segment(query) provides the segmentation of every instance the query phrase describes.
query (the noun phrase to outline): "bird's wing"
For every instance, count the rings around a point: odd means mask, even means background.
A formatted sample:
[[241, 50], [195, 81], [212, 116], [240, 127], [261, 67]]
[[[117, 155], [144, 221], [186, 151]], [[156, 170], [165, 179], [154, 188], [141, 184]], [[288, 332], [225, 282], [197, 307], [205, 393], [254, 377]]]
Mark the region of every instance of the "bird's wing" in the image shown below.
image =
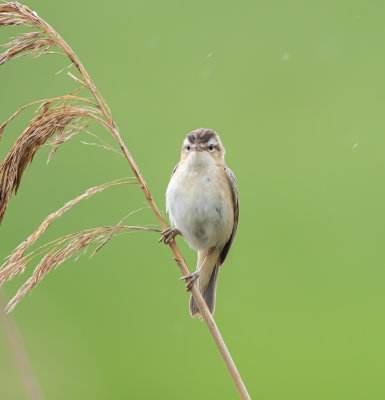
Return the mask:
[[234, 210], [234, 223], [232, 233], [229, 239], [225, 245], [219, 257], [220, 265], [224, 262], [229, 251], [235, 236], [237, 230], [239, 213], [239, 204], [238, 187], [236, 179], [233, 173], [229, 168], [225, 167], [225, 171], [227, 178], [232, 190]]

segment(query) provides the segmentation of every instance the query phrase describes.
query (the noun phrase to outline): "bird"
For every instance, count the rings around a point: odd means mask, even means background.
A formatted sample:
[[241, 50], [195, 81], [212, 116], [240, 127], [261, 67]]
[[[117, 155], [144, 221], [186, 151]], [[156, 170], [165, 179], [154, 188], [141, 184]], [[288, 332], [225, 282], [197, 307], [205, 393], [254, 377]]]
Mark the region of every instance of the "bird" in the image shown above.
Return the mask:
[[[190, 291], [195, 281], [212, 315], [215, 311], [216, 291], [219, 268], [224, 262], [233, 242], [237, 230], [239, 213], [239, 201], [237, 181], [233, 173], [225, 164], [225, 150], [218, 134], [211, 129], [199, 128], [187, 134], [183, 142], [180, 159], [173, 171], [166, 192], [166, 210], [169, 216], [171, 227], [164, 230], [159, 241], [169, 244], [177, 235], [181, 235], [191, 248], [197, 251], [197, 264], [195, 272], [182, 277], [186, 282], [186, 290]], [[192, 317], [200, 314], [199, 309], [193, 297], [190, 295], [189, 308]]]

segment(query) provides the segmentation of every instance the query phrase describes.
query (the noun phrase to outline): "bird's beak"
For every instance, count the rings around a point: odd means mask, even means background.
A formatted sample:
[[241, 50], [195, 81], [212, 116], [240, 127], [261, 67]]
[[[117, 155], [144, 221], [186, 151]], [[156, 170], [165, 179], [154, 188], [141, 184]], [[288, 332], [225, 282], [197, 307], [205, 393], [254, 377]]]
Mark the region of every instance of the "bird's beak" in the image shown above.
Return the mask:
[[193, 151], [201, 152], [205, 150], [200, 146], [202, 145], [196, 144], [193, 149], [195, 150]]

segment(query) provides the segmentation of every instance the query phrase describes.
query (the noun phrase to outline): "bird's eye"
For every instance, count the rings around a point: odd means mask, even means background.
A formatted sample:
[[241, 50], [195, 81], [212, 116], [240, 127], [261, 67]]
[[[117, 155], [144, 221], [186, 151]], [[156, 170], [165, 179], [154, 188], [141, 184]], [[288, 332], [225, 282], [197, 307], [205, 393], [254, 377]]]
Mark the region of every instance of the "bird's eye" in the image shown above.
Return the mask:
[[210, 144], [208, 148], [209, 148], [209, 149], [211, 152], [214, 148], [213, 144]]
[[187, 145], [186, 147], [187, 151], [190, 151], [190, 145]]

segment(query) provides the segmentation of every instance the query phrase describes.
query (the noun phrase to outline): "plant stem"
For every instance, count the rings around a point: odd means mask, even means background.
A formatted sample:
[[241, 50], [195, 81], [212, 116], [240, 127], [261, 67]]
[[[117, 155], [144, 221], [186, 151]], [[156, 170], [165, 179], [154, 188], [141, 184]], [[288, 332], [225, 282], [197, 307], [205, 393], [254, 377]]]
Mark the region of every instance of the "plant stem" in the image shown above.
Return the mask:
[[21, 374], [22, 380], [29, 397], [32, 400], [42, 400], [42, 396], [35, 376], [29, 364], [28, 357], [19, 335], [17, 329], [12, 320], [11, 317], [4, 312], [5, 306], [2, 291], [0, 291], [0, 317], [3, 324], [6, 335], [8, 339], [13, 356]]
[[[74, 52], [58, 33], [48, 24], [35, 13], [25, 6], [17, 3], [7, 3], [13, 5], [22, 16], [45, 32], [55, 42], [57, 47], [63, 51], [75, 65], [83, 79], [86, 86], [94, 98], [106, 122], [106, 126], [120, 147], [131, 168], [135, 175], [148, 202], [160, 224], [162, 229], [166, 229], [168, 225], [162, 216], [151, 195], [148, 187], [139, 169], [134, 160], [120, 136], [113, 120], [109, 109], [88, 73]], [[191, 292], [199, 308], [201, 316], [206, 323], [222, 357], [230, 373], [241, 399], [244, 400], [251, 399], [239, 373], [234, 363], [216, 324], [201, 293], [194, 283]], [[174, 258], [178, 265], [183, 275], [188, 275], [190, 272], [174, 240], [170, 242], [170, 247], [174, 254]]]

